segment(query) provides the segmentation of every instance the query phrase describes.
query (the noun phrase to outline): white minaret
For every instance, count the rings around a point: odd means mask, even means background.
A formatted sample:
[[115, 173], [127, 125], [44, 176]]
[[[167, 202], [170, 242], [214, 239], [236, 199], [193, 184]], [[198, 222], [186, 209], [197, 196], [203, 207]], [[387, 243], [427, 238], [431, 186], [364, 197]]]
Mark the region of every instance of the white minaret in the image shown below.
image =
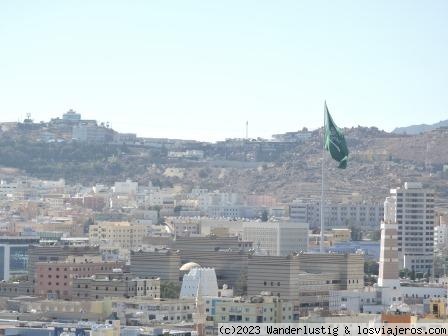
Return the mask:
[[195, 311], [193, 314], [193, 319], [195, 326], [196, 331], [198, 336], [205, 336], [205, 327], [206, 319], [207, 315], [205, 311], [205, 306], [202, 291], [201, 282], [201, 278], [199, 278], [195, 300]]
[[399, 263], [397, 242], [398, 230], [398, 225], [394, 223], [390, 223], [387, 220], [381, 223], [381, 235], [380, 258], [379, 271], [378, 286], [382, 294], [382, 304], [387, 307], [388, 307], [394, 304], [398, 304], [402, 302], [402, 298], [399, 277]]

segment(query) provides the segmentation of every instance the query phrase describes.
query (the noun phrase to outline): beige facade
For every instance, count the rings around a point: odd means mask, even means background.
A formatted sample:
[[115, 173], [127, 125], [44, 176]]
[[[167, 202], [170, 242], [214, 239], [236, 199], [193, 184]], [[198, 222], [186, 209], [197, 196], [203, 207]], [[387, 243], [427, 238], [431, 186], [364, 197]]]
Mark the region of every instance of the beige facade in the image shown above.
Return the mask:
[[145, 325], [149, 326], [163, 324], [186, 322], [192, 322], [196, 307], [194, 299], [159, 299], [149, 300], [138, 298], [132, 298], [134, 299], [122, 300], [112, 300], [112, 310], [118, 317], [123, 324], [125, 323], [129, 325], [136, 324]]
[[86, 278], [78, 278], [73, 280], [73, 296], [75, 299], [98, 300], [108, 297], [122, 297], [129, 298], [139, 296], [153, 299], [154, 298], [160, 298], [160, 278], [147, 279], [132, 278], [130, 274], [120, 273], [113, 273], [111, 274], [99, 274], [95, 276]]
[[30, 245], [29, 249], [28, 272], [28, 278], [34, 282], [35, 280], [35, 270], [37, 262], [46, 262], [65, 261], [68, 256], [98, 256], [100, 252], [98, 247], [80, 246], [58, 245]]
[[361, 254], [318, 254], [306, 253], [299, 255], [300, 263], [300, 270], [309, 273], [329, 273], [338, 274], [338, 277], [341, 289], [361, 289], [364, 285], [364, 256]]
[[398, 259], [397, 236], [397, 224], [383, 223], [381, 225], [381, 241], [380, 258], [380, 262], [378, 284], [379, 286], [383, 286], [383, 282], [389, 280], [398, 281], [399, 277], [399, 263]]
[[89, 227], [89, 239], [91, 245], [99, 245], [101, 249], [102, 247], [109, 249], [114, 248], [126, 251], [139, 248], [142, 244], [142, 241], [146, 233], [146, 228], [144, 224], [125, 222], [109, 222], [103, 221]]
[[64, 319], [83, 320], [87, 319], [93, 321], [99, 321], [104, 320], [109, 317], [112, 311], [111, 302], [106, 300], [92, 301], [83, 300], [79, 301], [51, 300], [33, 301], [28, 301], [19, 303], [21, 313], [22, 312], [37, 312], [49, 319]]
[[298, 300], [301, 312], [309, 311], [317, 307], [327, 309], [329, 304], [329, 291], [349, 289], [360, 289], [364, 287], [363, 276], [364, 259], [362, 255], [333, 254], [301, 254], [284, 257], [270, 256], [251, 256], [248, 261], [247, 292], [250, 297], [264, 292], [268, 292], [277, 297], [284, 300]]
[[230, 299], [222, 298], [205, 298], [205, 305], [207, 317], [207, 327], [216, 326], [220, 323], [229, 323], [233, 322], [238, 323], [293, 323], [299, 321], [299, 306], [297, 301], [283, 301], [276, 297], [264, 295], [259, 295], [248, 300], [244, 300], [239, 298]]
[[135, 251], [131, 252], [130, 261], [131, 261], [130, 270], [133, 275], [141, 278], [150, 277], [158, 277], [163, 281], [178, 283], [180, 279], [180, 274], [179, 270], [181, 266], [180, 254], [175, 251], [164, 249], [160, 250], [150, 251]]
[[306, 252], [308, 249], [308, 223], [289, 222], [282, 221], [278, 222], [245, 222], [243, 225], [243, 240], [252, 241], [255, 247], [264, 251], [269, 255], [278, 256], [286, 256], [292, 253], [299, 252]]

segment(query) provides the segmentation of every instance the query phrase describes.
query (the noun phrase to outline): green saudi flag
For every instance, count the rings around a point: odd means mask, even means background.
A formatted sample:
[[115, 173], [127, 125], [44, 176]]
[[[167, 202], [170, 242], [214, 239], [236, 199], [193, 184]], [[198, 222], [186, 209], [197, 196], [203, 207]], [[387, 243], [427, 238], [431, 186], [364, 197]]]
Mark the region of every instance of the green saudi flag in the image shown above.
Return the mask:
[[328, 110], [326, 102], [325, 105], [325, 115], [324, 138], [324, 146], [325, 150], [329, 151], [332, 158], [340, 163], [339, 164], [338, 168], [345, 169], [347, 166], [348, 155], [349, 153], [344, 135], [341, 129], [338, 128], [334, 122]]

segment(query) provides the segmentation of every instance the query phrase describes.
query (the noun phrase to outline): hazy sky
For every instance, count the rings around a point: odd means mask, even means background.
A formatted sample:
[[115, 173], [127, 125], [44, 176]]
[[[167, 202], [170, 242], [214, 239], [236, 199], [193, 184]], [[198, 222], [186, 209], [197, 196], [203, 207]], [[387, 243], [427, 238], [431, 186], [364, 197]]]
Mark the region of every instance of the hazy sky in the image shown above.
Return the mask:
[[331, 1], [308, 0], [232, 1], [205, 0], [113, 1], [78, 0], [74, 1], [0, 0], [0, 121], [17, 121], [29, 112], [37, 122], [59, 116], [71, 107], [85, 118], [109, 121], [114, 129], [124, 132], [134, 132], [142, 136], [189, 138], [208, 140], [245, 136], [245, 121], [249, 120], [249, 135], [267, 137], [274, 133], [296, 130], [304, 126], [315, 128], [323, 124], [323, 103], [325, 98], [338, 126], [375, 125], [386, 130], [415, 123], [431, 123], [448, 118], [448, 1], [375, 0]]

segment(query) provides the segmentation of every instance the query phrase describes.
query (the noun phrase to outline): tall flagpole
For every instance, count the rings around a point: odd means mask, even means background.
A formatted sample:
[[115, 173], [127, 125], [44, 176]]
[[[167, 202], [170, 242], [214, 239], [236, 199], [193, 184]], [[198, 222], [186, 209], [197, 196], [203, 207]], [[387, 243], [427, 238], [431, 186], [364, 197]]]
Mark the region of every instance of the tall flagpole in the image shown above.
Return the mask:
[[[325, 120], [326, 116], [325, 114], [326, 110], [324, 106], [324, 117], [323, 138], [322, 154], [321, 175], [321, 191], [320, 212], [320, 252], [324, 254], [324, 173], [325, 151]], [[326, 103], [325, 101], [325, 105], [326, 107]]]

